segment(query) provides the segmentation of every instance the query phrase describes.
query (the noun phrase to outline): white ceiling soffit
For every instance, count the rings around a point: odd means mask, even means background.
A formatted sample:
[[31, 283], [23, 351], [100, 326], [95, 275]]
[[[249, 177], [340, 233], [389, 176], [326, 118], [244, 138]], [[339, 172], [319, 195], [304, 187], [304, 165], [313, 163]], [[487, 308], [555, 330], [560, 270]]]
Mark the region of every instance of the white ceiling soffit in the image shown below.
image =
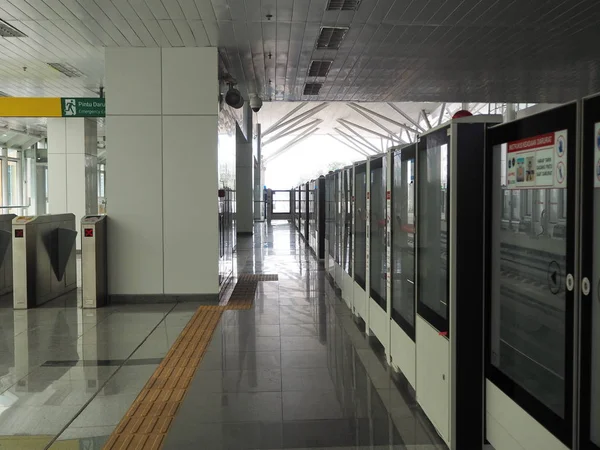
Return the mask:
[[[538, 0], [516, 1], [460, 0], [364, 0], [349, 3], [325, 0], [3, 0], [0, 4], [0, 17], [11, 29], [4, 30], [9, 37], [0, 39], [0, 90], [14, 96], [94, 96], [104, 79], [104, 47], [218, 46], [223, 69], [236, 78], [243, 93], [255, 92], [267, 100], [291, 100], [481, 102], [563, 102], [600, 90], [600, 65], [596, 45], [600, 37], [600, 5], [597, 0]], [[324, 77], [308, 77], [311, 61], [332, 61]], [[303, 95], [306, 82], [322, 84], [316, 95]], [[323, 49], [316, 49], [317, 40], [323, 31], [322, 41], [330, 43]]]

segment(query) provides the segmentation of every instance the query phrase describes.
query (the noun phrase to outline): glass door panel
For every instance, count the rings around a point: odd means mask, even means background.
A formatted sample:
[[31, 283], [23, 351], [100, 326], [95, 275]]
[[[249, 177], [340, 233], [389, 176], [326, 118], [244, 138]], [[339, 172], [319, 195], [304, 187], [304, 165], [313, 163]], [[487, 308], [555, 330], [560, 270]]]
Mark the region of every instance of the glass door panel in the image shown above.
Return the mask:
[[581, 315], [582, 319], [580, 344], [581, 348], [581, 394], [580, 427], [582, 448], [586, 450], [600, 450], [600, 95], [584, 101], [583, 147], [582, 202], [582, 290]]
[[376, 159], [372, 159], [370, 163], [370, 243], [369, 249], [370, 253], [369, 265], [370, 279], [370, 296], [385, 310], [387, 310], [386, 295], [386, 215], [386, 157]]
[[343, 188], [345, 192], [343, 207], [343, 231], [344, 235], [343, 248], [343, 268], [347, 274], [351, 274], [352, 266], [351, 250], [352, 248], [352, 175], [352, 169], [347, 169], [343, 171]]
[[448, 305], [449, 301], [448, 288], [449, 281], [447, 260], [448, 256], [449, 190], [448, 170], [449, 142], [448, 129], [444, 128], [438, 131], [422, 137], [418, 147], [417, 176], [417, 222], [419, 227], [417, 264], [418, 268], [417, 293], [419, 314], [438, 330], [444, 332], [448, 332]]
[[365, 290], [366, 270], [366, 192], [367, 188], [366, 183], [366, 163], [355, 167], [355, 242], [354, 265], [354, 280]]
[[522, 408], [570, 447], [572, 438], [573, 372], [572, 367], [573, 329], [573, 292], [568, 289], [568, 274], [573, 274], [575, 257], [575, 232], [573, 219], [575, 212], [576, 105], [572, 104], [534, 116], [489, 129], [489, 148], [492, 157], [491, 208], [489, 219], [489, 281], [490, 313], [488, 378]]
[[415, 333], [415, 244], [414, 201], [415, 194], [414, 190], [415, 146], [411, 145], [394, 153], [393, 157], [392, 209], [391, 217], [392, 239], [392, 317], [414, 341]]

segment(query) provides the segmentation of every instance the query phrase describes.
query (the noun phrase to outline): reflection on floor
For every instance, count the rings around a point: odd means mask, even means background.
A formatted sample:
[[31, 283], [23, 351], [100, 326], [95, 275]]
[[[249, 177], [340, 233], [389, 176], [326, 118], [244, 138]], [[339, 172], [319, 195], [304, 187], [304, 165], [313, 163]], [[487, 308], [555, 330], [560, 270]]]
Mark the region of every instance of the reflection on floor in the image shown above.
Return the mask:
[[240, 273], [278, 274], [280, 280], [259, 282], [254, 307], [250, 310], [225, 312], [165, 440], [164, 449], [171, 450], [189, 448], [232, 449], [300, 449], [304, 448], [351, 449], [444, 449], [444, 445], [409, 395], [399, 389], [353, 319], [350, 311], [332, 289], [321, 266], [287, 222], [271, 226], [257, 226], [254, 239], [239, 239], [238, 244], [238, 269]]
[[[378, 355], [355, 323], [349, 310], [334, 292], [315, 258], [287, 223], [257, 226], [254, 237], [238, 240], [237, 272], [278, 274], [279, 281], [260, 281], [253, 309], [225, 312], [165, 440], [164, 449], [316, 449], [442, 449], [446, 448], [411, 397], [393, 381]], [[94, 310], [79, 310], [69, 301], [57, 301], [29, 311], [13, 311], [8, 300], [0, 299], [0, 449], [100, 449], [199, 305], [193, 303], [115, 306]]]

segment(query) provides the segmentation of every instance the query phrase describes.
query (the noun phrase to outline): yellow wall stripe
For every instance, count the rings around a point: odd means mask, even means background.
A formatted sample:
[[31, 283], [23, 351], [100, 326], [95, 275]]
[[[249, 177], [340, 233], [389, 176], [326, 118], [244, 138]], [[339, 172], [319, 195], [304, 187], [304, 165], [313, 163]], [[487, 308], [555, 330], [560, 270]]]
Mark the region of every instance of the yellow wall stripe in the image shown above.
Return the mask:
[[0, 117], [62, 117], [61, 98], [48, 98], [0, 97]]

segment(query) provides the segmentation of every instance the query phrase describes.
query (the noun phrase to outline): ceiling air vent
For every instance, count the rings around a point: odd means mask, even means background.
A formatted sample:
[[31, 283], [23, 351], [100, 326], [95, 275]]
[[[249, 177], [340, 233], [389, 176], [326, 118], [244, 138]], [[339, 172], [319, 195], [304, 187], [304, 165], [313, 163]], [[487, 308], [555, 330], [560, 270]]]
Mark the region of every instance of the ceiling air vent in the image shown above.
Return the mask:
[[322, 83], [306, 83], [304, 87], [303, 95], [318, 95], [322, 86]]
[[326, 9], [330, 11], [350, 11], [357, 10], [360, 4], [360, 0], [329, 0], [328, 4]]
[[27, 37], [27, 35], [22, 32], [0, 18], [0, 36], [7, 38], [18, 38]]
[[326, 77], [332, 64], [332, 61], [316, 60], [312, 60], [310, 66], [308, 76], [311, 77]]
[[316, 49], [330, 49], [337, 50], [340, 46], [343, 39], [348, 29], [347, 27], [322, 27], [316, 45]]
[[51, 67], [61, 73], [70, 78], [75, 78], [83, 76], [83, 73], [74, 67], [69, 64], [65, 63], [46, 63]]

